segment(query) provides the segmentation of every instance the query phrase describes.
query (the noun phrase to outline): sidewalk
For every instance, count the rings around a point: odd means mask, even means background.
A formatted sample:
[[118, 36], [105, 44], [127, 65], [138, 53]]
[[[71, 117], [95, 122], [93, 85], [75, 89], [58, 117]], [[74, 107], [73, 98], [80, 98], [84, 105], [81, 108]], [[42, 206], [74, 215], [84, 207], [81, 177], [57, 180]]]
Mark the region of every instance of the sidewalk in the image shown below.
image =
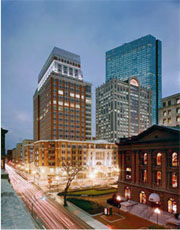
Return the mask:
[[[124, 204], [126, 206], [127, 212], [145, 219], [152, 222], [156, 224], [157, 222], [157, 215], [158, 214], [154, 213], [154, 208], [152, 208], [146, 205], [135, 202], [134, 202], [130, 200], [129, 202], [122, 202], [121, 205], [121, 210], [124, 211], [123, 208]], [[174, 215], [164, 211], [160, 210], [161, 213], [158, 216], [158, 224], [165, 226], [169, 222], [176, 223], [177, 225], [180, 224], [180, 220], [176, 220], [174, 216]], [[131, 204], [133, 205], [130, 205]]]
[[[94, 229], [109, 229], [108, 227], [92, 217], [92, 216], [83, 210], [76, 206], [70, 202], [66, 202], [68, 203], [68, 207], [66, 207], [67, 209], [68, 210], [78, 217], [89, 225]], [[59, 197], [58, 198], [57, 196], [55, 200], [62, 205], [63, 205], [63, 199]]]

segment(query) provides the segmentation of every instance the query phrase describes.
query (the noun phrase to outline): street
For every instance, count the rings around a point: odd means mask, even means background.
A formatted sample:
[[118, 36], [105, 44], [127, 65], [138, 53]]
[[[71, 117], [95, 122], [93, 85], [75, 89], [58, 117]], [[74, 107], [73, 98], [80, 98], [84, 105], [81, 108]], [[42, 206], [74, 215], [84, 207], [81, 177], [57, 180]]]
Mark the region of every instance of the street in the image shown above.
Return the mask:
[[6, 165], [6, 169], [9, 174], [10, 182], [16, 192], [25, 203], [28, 208], [32, 214], [32, 206], [33, 208], [33, 217], [36, 216], [40, 219], [44, 226], [49, 229], [89, 229], [90, 227], [85, 223], [71, 213], [69, 212], [62, 206], [53, 201], [46, 196], [45, 200], [40, 198], [45, 197], [42, 190], [40, 190], [32, 184], [28, 182], [15, 172], [14, 168], [13, 168], [8, 165]]

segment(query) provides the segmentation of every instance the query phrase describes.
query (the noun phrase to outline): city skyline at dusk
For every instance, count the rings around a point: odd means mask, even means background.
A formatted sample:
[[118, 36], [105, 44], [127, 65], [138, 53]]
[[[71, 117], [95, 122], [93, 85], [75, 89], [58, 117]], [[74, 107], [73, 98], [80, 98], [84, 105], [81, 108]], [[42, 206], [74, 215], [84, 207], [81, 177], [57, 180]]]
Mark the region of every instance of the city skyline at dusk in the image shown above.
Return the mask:
[[[179, 20], [178, 1], [163, 2], [135, 1], [133, 5], [132, 2], [115, 1], [110, 3], [109, 1], [96, 2], [62, 1], [52, 3], [48, 2], [7, 2], [3, 1], [2, 4], [2, 127], [8, 129], [6, 149], [13, 148], [17, 142], [21, 142], [25, 138], [33, 138], [33, 115], [32, 110], [33, 106], [33, 102], [32, 98], [36, 87], [39, 73], [47, 56], [54, 46], [77, 53], [81, 56], [82, 68], [84, 80], [92, 83], [92, 125], [92, 134], [95, 135], [95, 88], [101, 85], [105, 80], [105, 52], [116, 47], [148, 34], [151, 34], [162, 41], [162, 96], [166, 97], [179, 91], [179, 58], [178, 49], [179, 33], [178, 26]], [[171, 80], [172, 84], [168, 84]]]

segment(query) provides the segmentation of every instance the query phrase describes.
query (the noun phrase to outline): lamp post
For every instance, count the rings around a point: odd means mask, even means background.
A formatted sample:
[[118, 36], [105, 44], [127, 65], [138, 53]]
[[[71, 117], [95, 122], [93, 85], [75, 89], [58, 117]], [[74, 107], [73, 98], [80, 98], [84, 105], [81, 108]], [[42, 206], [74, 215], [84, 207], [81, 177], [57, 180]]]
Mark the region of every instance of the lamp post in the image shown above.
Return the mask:
[[34, 206], [37, 201], [41, 199], [41, 200], [45, 200], [46, 198], [47, 197], [43, 196], [39, 198], [34, 200], [32, 203], [32, 218], [34, 215]]
[[157, 215], [157, 226], [158, 224], [158, 216], [160, 213], [160, 209], [159, 208], [155, 208], [154, 213], [158, 214]]

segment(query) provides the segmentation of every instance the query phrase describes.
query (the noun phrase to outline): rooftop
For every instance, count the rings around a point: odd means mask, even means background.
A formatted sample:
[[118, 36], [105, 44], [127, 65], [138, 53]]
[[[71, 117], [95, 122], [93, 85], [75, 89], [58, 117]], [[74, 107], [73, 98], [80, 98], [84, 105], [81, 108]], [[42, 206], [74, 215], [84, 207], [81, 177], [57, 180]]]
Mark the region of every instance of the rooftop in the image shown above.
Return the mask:
[[[17, 195], [10, 184], [7, 179], [2, 179], [1, 180], [1, 229], [35, 229], [31, 216], [26, 209], [25, 205], [23, 203]], [[2, 170], [3, 178], [4, 178], [6, 173], [5, 174]]]

